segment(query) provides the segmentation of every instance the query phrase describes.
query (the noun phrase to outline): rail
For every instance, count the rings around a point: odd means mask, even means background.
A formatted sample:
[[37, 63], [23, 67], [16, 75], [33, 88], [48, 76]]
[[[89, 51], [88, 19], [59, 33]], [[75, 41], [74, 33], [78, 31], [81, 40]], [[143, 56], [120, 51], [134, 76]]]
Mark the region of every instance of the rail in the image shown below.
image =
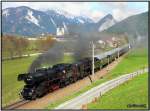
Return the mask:
[[4, 107], [1, 109], [14, 109], [19, 107], [25, 104], [31, 102], [27, 100], [21, 100], [19, 101], [18, 101], [14, 103]]

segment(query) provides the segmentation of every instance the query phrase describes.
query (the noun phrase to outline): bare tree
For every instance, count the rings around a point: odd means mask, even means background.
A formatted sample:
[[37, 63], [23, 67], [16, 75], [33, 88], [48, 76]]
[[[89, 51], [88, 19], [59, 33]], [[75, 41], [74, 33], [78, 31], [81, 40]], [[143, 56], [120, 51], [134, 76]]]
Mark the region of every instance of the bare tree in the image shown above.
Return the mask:
[[19, 37], [21, 38], [17, 38], [16, 40], [17, 44], [15, 45], [17, 45], [16, 49], [19, 56], [21, 57], [23, 54], [27, 49], [29, 45], [29, 41], [27, 39], [23, 38]]
[[4, 35], [2, 38], [2, 53], [7, 52], [8, 52], [11, 59], [13, 58], [15, 51], [14, 53], [15, 48], [14, 43], [15, 45], [15, 41], [13, 36], [8, 35]]
[[39, 50], [42, 51], [47, 51], [51, 46], [52, 48], [52, 44], [53, 45], [55, 41], [51, 36], [47, 36], [47, 37], [40, 38], [38, 39], [36, 44]]
[[16, 54], [20, 56], [21, 57], [24, 51], [25, 52], [26, 51], [29, 45], [29, 41], [26, 39], [21, 37], [17, 37], [12, 35], [4, 35], [2, 38], [2, 53], [7, 53], [5, 52], [9, 53], [10, 58], [12, 59], [15, 55]]

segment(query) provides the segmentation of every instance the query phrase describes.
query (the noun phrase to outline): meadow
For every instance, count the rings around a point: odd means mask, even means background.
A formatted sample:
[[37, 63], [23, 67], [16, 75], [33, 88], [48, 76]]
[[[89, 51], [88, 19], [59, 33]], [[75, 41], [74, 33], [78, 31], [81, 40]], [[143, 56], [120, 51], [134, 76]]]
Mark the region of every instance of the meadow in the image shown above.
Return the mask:
[[18, 100], [19, 98], [19, 92], [23, 86], [24, 83], [22, 82], [18, 82], [17, 79], [17, 75], [23, 73], [27, 72], [28, 69], [33, 60], [37, 57], [35, 56], [31, 56], [33, 57], [28, 57], [15, 59], [11, 60], [2, 61], [2, 106], [3, 106], [7, 104], [11, 103]]
[[[131, 80], [130, 80], [119, 86], [111, 90], [100, 97], [99, 97], [97, 101], [92, 103], [88, 104], [88, 109], [144, 109], [148, 108], [148, 73], [141, 75], [139, 75]], [[131, 107], [128, 105], [132, 105], [133, 104], [142, 105], [146, 105], [143, 107]]]

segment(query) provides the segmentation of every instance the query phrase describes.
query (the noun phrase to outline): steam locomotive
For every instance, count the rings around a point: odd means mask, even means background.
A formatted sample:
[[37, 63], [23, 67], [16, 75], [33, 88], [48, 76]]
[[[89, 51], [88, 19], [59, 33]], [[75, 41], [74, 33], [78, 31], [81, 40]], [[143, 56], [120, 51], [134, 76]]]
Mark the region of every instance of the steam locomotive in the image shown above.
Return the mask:
[[[27, 73], [21, 74], [18, 75], [18, 81], [24, 81], [25, 83], [23, 90], [20, 93], [21, 97], [25, 99], [26, 100], [34, 100], [39, 97], [41, 97], [48, 93], [49, 92], [51, 92], [59, 88], [62, 88], [69, 84], [73, 83], [80, 79], [82, 79], [87, 76], [89, 76], [92, 72], [92, 59], [90, 58], [84, 58], [84, 59], [77, 61], [71, 64], [67, 63], [63, 63], [54, 65], [53, 66], [48, 68], [44, 68], [38, 69], [31, 73]], [[129, 46], [128, 44], [121, 47], [102, 54], [94, 57], [94, 70], [95, 72], [99, 70], [108, 64], [113, 61], [119, 56], [123, 55], [125, 53], [129, 50]]]

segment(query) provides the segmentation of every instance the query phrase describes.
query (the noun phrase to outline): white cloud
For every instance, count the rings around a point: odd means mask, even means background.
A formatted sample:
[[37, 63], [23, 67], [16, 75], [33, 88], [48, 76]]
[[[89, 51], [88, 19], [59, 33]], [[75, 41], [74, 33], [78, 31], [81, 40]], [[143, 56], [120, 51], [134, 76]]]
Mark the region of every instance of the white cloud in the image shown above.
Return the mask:
[[115, 20], [120, 21], [130, 16], [135, 15], [141, 13], [142, 13], [142, 11], [132, 10], [126, 9], [122, 9], [116, 8], [112, 10], [112, 14], [115, 19]]
[[114, 8], [118, 7], [119, 8], [123, 8], [127, 6], [127, 2], [106, 2], [106, 5], [109, 5], [109, 7], [114, 7]]
[[129, 15], [125, 12], [124, 12], [118, 8], [117, 8], [113, 10], [112, 13], [113, 17], [118, 21], [119, 21], [127, 17]]
[[96, 23], [98, 21], [106, 15], [106, 14], [101, 11], [98, 11], [96, 10], [91, 13], [90, 12], [86, 14], [88, 15], [87, 16], [94, 20]]
[[[94, 2], [3, 2], [2, 7], [3, 9], [9, 7], [26, 6], [28, 6], [34, 9], [40, 10], [55, 9], [63, 10], [74, 15], [81, 16], [87, 16], [95, 21], [97, 21], [101, 18], [105, 16], [107, 14], [111, 12], [115, 19], [119, 21], [133, 14], [136, 14], [142, 12], [138, 10], [136, 10], [136, 11], [132, 9], [128, 9], [128, 2], [99, 2], [99, 7], [98, 9], [93, 8], [95, 7], [90, 7], [92, 6]], [[104, 9], [101, 9], [100, 7], [104, 7]]]
[[129, 2], [107, 2], [102, 4], [106, 4], [105, 5], [107, 8], [112, 10], [112, 14], [114, 18], [118, 21], [120, 21], [132, 15], [135, 15], [141, 13], [145, 11], [145, 9], [141, 9], [139, 8], [138, 10], [133, 8], [131, 10], [131, 6], [129, 9]]

